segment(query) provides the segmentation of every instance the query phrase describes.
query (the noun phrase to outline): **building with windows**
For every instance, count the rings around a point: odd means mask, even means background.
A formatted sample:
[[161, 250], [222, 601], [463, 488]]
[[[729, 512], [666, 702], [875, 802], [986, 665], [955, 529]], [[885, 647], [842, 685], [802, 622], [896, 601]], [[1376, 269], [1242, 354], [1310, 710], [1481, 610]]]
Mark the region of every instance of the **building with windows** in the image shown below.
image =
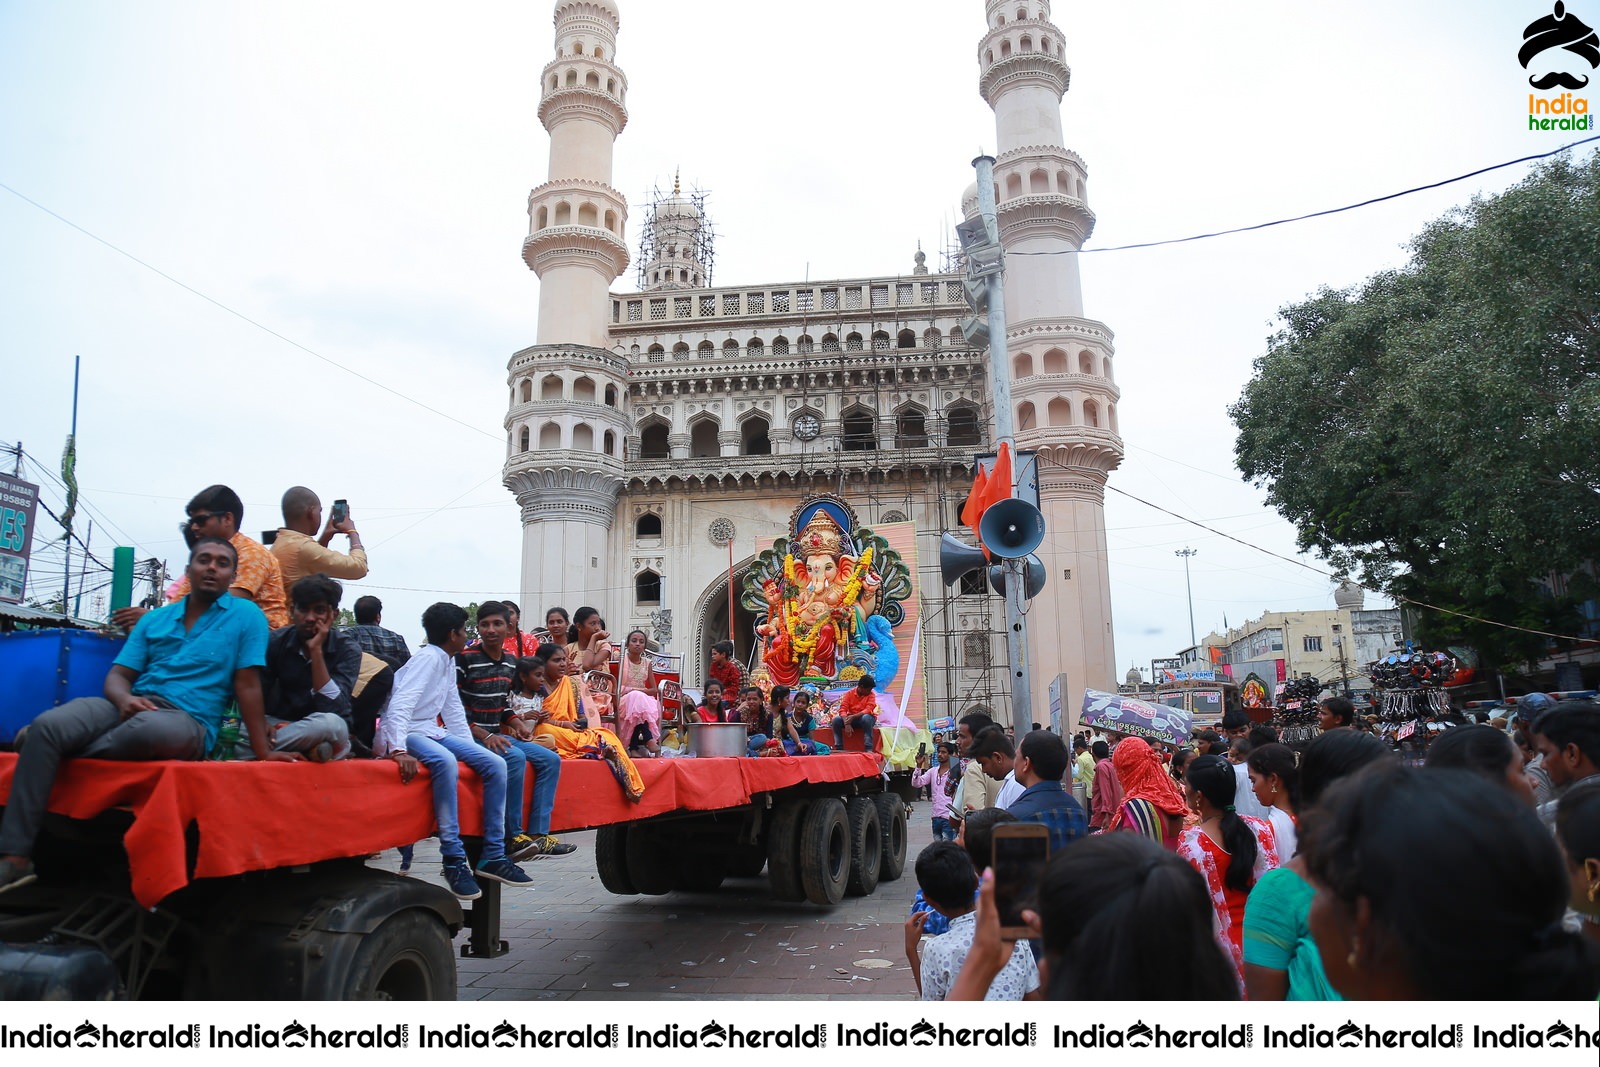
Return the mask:
[[[685, 659], [687, 681], [697, 682], [712, 643], [732, 633], [742, 661], [752, 655], [752, 617], [728, 591], [756, 554], [789, 531], [793, 510], [805, 496], [830, 491], [848, 499], [865, 525], [911, 520], [918, 532], [930, 717], [1004, 706], [1004, 604], [974, 579], [947, 591], [938, 579], [939, 534], [958, 529], [976, 455], [994, 450], [989, 356], [965, 343], [959, 323], [968, 314], [960, 274], [930, 271], [920, 250], [899, 270], [872, 277], [755, 285], [713, 285], [712, 241], [703, 197], [678, 189], [648, 206], [633, 292], [611, 289], [631, 264], [627, 202], [612, 184], [612, 146], [627, 122], [628, 83], [616, 58], [620, 15], [611, 0], [563, 0], [555, 5], [556, 53], [540, 74], [539, 118], [550, 134], [549, 179], [531, 191], [523, 258], [541, 281], [537, 340], [509, 360], [505, 483], [521, 504], [524, 533], [522, 597], [531, 618], [548, 606], [595, 605], [618, 636], [636, 626]], [[1061, 36], [1046, 0], [988, 0], [978, 55], [980, 92], [996, 113], [998, 221], [1008, 260], [1006, 366], [1012, 375], [1017, 447], [1037, 452], [1048, 583], [1028, 616], [1036, 704], [1059, 673], [1066, 675], [1069, 708], [1079, 707], [1084, 685], [1110, 690], [1116, 681], [1103, 512], [1105, 479], [1120, 461], [1111, 331], [1083, 315], [1076, 251], [1093, 229], [1083, 160], [1063, 146], [1059, 104], [1069, 82]], [[968, 215], [976, 214], [976, 185], [961, 200]]]

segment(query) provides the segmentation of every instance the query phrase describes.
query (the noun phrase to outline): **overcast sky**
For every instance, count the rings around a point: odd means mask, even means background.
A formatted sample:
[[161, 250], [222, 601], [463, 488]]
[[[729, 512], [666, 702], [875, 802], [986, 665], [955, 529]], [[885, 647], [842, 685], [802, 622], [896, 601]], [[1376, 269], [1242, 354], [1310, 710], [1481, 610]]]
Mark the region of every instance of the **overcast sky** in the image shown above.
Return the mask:
[[[552, 3], [102, 3], [14, 0], [0, 6], [0, 182], [93, 236], [0, 189], [0, 438], [55, 466], [69, 425], [73, 354], [83, 356], [78, 469], [99, 555], [118, 542], [180, 564], [182, 503], [202, 485], [225, 481], [245, 498], [247, 532], [277, 526], [280, 492], [294, 482], [349, 500], [374, 562], [367, 589], [386, 601], [386, 623], [417, 639], [426, 603], [507, 595], [519, 586], [519, 511], [501, 482], [506, 359], [534, 341], [537, 280], [520, 260], [528, 189], [544, 181], [548, 140], [536, 117], [538, 72], [553, 54]], [[1515, 62], [1523, 27], [1551, 9], [1541, 2], [1056, 3], [1073, 77], [1063, 108], [1067, 145], [1087, 161], [1095, 248], [1195, 234], [1336, 207], [1557, 147], [1580, 135], [1526, 130], [1527, 73]], [[707, 189], [718, 238], [715, 282], [726, 285], [907, 273], [918, 240], [932, 253], [942, 245], [979, 149], [994, 150], [993, 116], [976, 93], [982, 0], [752, 2], [625, 0], [617, 58], [629, 78], [630, 122], [617, 143], [614, 184], [630, 199], [635, 248], [645, 192], [673, 175]], [[1526, 164], [1332, 218], [1165, 248], [1085, 255], [1085, 312], [1114, 330], [1126, 457], [1111, 486], [1280, 554], [1294, 555], [1294, 533], [1234, 471], [1228, 406], [1238, 395], [1282, 305], [1404, 263], [1407, 238], [1450, 207], [1524, 178]], [[1332, 582], [1110, 492], [1106, 506], [1119, 672], [1190, 643], [1180, 547], [1193, 547], [1194, 618], [1199, 633], [1273, 609], [1332, 608]], [[214, 304], [106, 246], [103, 240], [209, 298]], [[1600, 25], [1600, 0], [1568, 7]]]

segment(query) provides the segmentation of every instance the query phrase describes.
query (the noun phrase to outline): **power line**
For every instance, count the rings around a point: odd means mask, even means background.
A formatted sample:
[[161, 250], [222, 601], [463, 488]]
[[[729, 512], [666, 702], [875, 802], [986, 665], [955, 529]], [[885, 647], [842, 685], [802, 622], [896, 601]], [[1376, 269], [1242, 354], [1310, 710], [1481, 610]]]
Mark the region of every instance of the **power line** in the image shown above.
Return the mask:
[[1600, 134], [1559, 147], [1547, 152], [1530, 155], [1488, 166], [1454, 177], [1343, 206], [1260, 223], [1183, 237], [1097, 248], [1048, 251], [1008, 251], [1007, 256], [1035, 256], [1072, 255], [1124, 251], [1180, 244], [1269, 228], [1350, 211], [1459, 182], [1479, 175], [1523, 163], [1551, 157], [1587, 143], [1600, 140]]
[[474, 432], [499, 441], [499, 436], [448, 414], [341, 363], [275, 330], [152, 265], [7, 185], [0, 181], [0, 187], [28, 204], [197, 297], [275, 338], [400, 399]]

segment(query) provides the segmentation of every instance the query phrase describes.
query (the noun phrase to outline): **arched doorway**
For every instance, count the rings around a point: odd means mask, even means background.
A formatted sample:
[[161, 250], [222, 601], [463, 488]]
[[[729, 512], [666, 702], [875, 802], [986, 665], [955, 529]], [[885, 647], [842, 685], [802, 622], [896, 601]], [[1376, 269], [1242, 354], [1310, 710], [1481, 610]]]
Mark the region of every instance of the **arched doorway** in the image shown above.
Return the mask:
[[[712, 645], [729, 637], [728, 616], [728, 578], [724, 576], [712, 584], [700, 597], [697, 614], [699, 621], [694, 661], [685, 664], [684, 672], [689, 684], [698, 687], [704, 680]], [[733, 638], [736, 650], [736, 660], [747, 673], [755, 643], [755, 615], [739, 602], [743, 579], [750, 560], [739, 562], [734, 571], [735, 591]]]

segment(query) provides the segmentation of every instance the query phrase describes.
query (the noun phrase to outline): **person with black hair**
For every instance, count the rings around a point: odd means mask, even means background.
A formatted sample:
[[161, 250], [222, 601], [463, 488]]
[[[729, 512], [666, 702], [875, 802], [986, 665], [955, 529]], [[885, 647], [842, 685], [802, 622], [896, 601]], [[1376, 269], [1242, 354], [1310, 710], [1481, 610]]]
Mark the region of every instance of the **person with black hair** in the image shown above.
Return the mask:
[[[504, 758], [474, 741], [457, 685], [454, 657], [466, 649], [467, 611], [458, 605], [442, 602], [425, 609], [421, 621], [429, 642], [397, 673], [393, 693], [374, 740], [374, 755], [396, 761], [402, 785], [411, 783], [421, 765], [428, 768], [445, 881], [457, 898], [473, 901], [482, 895], [475, 876], [514, 886], [530, 887], [533, 879], [507, 858], [504, 850], [507, 774]], [[470, 870], [459, 830], [458, 795], [458, 760], [475, 771], [482, 789], [483, 849], [478, 867]]]
[[863, 751], [869, 753], [876, 752], [874, 730], [877, 720], [877, 699], [874, 693], [876, 682], [870, 674], [863, 674], [857, 681], [856, 686], [841, 698], [837, 712], [831, 724], [834, 740], [834, 748], [842, 750], [845, 739], [858, 729], [863, 732]]
[[1354, 705], [1349, 699], [1339, 696], [1330, 696], [1320, 702], [1317, 709], [1319, 726], [1324, 732], [1351, 727], [1354, 719]]
[[[214, 485], [202, 490], [186, 504], [188, 535], [197, 541], [210, 537], [220, 538], [233, 546], [237, 557], [231, 594], [255, 604], [265, 614], [269, 627], [274, 629], [289, 625], [288, 601], [278, 561], [265, 546], [241, 532], [243, 505], [237, 493], [223, 485]], [[130, 631], [149, 608], [127, 607], [112, 613], [115, 625]], [[187, 573], [168, 597], [168, 605], [182, 601], [191, 590]]]
[[[546, 638], [549, 643], [566, 646], [577, 638], [572, 631], [569, 613], [563, 607], [553, 607], [546, 610]], [[532, 653], [527, 655], [536, 654], [537, 645]]]
[[[964, 965], [976, 931], [975, 901], [978, 879], [966, 850], [952, 842], [932, 842], [917, 857], [915, 870], [922, 898], [935, 911], [949, 920], [949, 931], [929, 940], [924, 951], [918, 951], [928, 911], [913, 912], [905, 924], [905, 949], [921, 1000], [945, 1001]], [[1025, 942], [1018, 944], [1005, 964], [991, 977], [982, 1000], [1020, 1000], [1039, 989], [1040, 977], [1030, 949]]]
[[1266, 745], [1280, 743], [1280, 738], [1276, 729], [1265, 723], [1252, 724], [1246, 735], [1252, 749]]
[[1051, 852], [1063, 849], [1088, 834], [1087, 818], [1081, 806], [1063, 787], [1062, 779], [1067, 769], [1068, 755], [1065, 743], [1055, 734], [1041, 730], [1028, 733], [1017, 747], [1015, 766], [1016, 780], [1025, 787], [1021, 796], [1007, 808], [1019, 821], [1043, 824], [1049, 832]]
[[1123, 792], [1118, 774], [1113, 763], [1111, 748], [1105, 740], [1097, 740], [1090, 746], [1095, 763], [1093, 787], [1091, 794], [1091, 826], [1098, 831], [1109, 827], [1119, 814], [1123, 801]]
[[[477, 614], [478, 643], [455, 656], [459, 695], [467, 715], [469, 731], [478, 743], [500, 755], [506, 766], [505, 852], [513, 862], [533, 856], [561, 856], [575, 852], [575, 846], [561, 842], [549, 832], [562, 761], [554, 751], [534, 741], [532, 727], [511, 709], [510, 696], [517, 683], [519, 659], [506, 643], [511, 628], [510, 609], [504, 603], [490, 600], [480, 603]], [[533, 778], [530, 798], [525, 806], [526, 784], [530, 772]]]
[[1316, 894], [1310, 910], [1310, 927], [1332, 986], [1346, 999], [1461, 1001], [1593, 1001], [1600, 990], [1600, 947], [1562, 928], [1561, 920], [1572, 888], [1558, 846], [1527, 807], [1504, 789], [1485, 789], [1479, 776], [1458, 769], [1415, 770], [1390, 761], [1328, 789], [1301, 843]]
[[1236, 778], [1233, 767], [1221, 756], [1205, 755], [1192, 758], [1186, 770], [1187, 800], [1200, 817], [1199, 824], [1180, 833], [1177, 853], [1204, 877], [1215, 909], [1218, 944], [1226, 951], [1242, 988], [1242, 941], [1245, 905], [1250, 891], [1262, 875], [1280, 864], [1270, 825], [1258, 819], [1237, 814], [1235, 803]]
[[1296, 815], [1299, 805], [1299, 773], [1294, 752], [1282, 744], [1268, 744], [1251, 750], [1247, 758], [1247, 771], [1252, 793], [1267, 814], [1267, 821], [1272, 827], [1280, 861], [1287, 862], [1297, 851], [1297, 826]]
[[648, 655], [648, 637], [643, 630], [634, 629], [625, 638], [625, 652], [618, 666], [619, 695], [616, 733], [635, 757], [660, 755], [661, 721], [662, 712], [652, 660]]
[[1181, 786], [1184, 781], [1184, 775], [1188, 764], [1196, 755], [1192, 748], [1185, 746], [1179, 748], [1173, 755], [1169, 768], [1169, 772], [1174, 781]]
[[957, 759], [955, 742], [939, 742], [936, 747], [933, 762], [925, 754], [917, 757], [917, 768], [912, 775], [912, 785], [917, 788], [932, 786], [932, 829], [935, 840], [955, 840], [956, 834], [949, 817], [951, 799], [954, 789], [950, 777], [951, 769]]
[[1246, 738], [1251, 728], [1251, 721], [1247, 714], [1241, 709], [1228, 709], [1223, 715], [1220, 724], [1223, 733], [1229, 741]]
[[1210, 729], [1202, 729], [1196, 733], [1193, 739], [1194, 752], [1198, 755], [1209, 755], [1225, 756], [1226, 748], [1221, 736], [1217, 731]]
[[[292, 591], [294, 584], [303, 577], [319, 574], [339, 579], [354, 580], [364, 578], [368, 573], [368, 559], [359, 534], [348, 514], [336, 521], [331, 514], [324, 526], [322, 505], [316, 493], [305, 486], [293, 486], [283, 494], [281, 505], [283, 523], [272, 543], [271, 552], [279, 564], [284, 586]], [[350, 551], [344, 554], [328, 547], [335, 533], [344, 534], [349, 540]]]
[[[1248, 1000], [1339, 1000], [1339, 995], [1328, 982], [1316, 943], [1311, 936], [1309, 914], [1315, 891], [1308, 879], [1303, 848], [1285, 864], [1261, 876], [1247, 901], [1243, 929], [1243, 970]], [[1374, 736], [1353, 731], [1333, 731], [1316, 737], [1301, 756], [1299, 770], [1299, 797], [1296, 812], [1309, 813], [1333, 783], [1372, 764], [1393, 762], [1393, 753]]]
[[269, 629], [261, 611], [247, 600], [227, 595], [236, 578], [237, 551], [225, 538], [199, 537], [191, 550], [185, 574], [190, 591], [182, 600], [143, 613], [104, 679], [103, 697], [81, 697], [41, 713], [13, 739], [18, 756], [0, 830], [0, 893], [32, 883], [37, 877], [31, 857], [62, 759], [159, 760], [204, 760], [217, 742], [226, 705], [236, 699], [254, 756], [263, 761], [299, 761], [299, 754], [273, 751], [264, 715], [259, 669], [264, 664]]
[[999, 728], [991, 727], [978, 735], [970, 750], [971, 762], [977, 765], [978, 772], [1000, 783], [994, 807], [999, 808], [1008, 808], [1019, 799], [1025, 788], [1016, 778], [1015, 767], [1015, 751], [1012, 741]]
[[987, 714], [977, 711], [968, 713], [959, 720], [957, 726], [958, 752], [962, 758], [959, 802], [952, 811], [952, 818], [961, 819], [971, 812], [994, 807], [999, 793], [999, 783], [985, 775], [971, 759], [971, 747], [976, 737], [987, 729], [998, 728], [998, 724]]
[[412, 656], [405, 638], [400, 634], [381, 626], [383, 604], [379, 598], [368, 594], [357, 599], [352, 609], [357, 625], [345, 628], [344, 632], [357, 641], [363, 651], [382, 660], [396, 671]]
[[1570, 907], [1582, 918], [1582, 933], [1600, 944], [1600, 790], [1590, 789], [1567, 794], [1558, 803], [1556, 823], [1557, 836], [1566, 860], [1571, 888]]
[[[1037, 909], [1023, 913], [1043, 945], [1039, 971], [1047, 999], [1055, 1001], [1230, 1001], [1240, 997], [1237, 979], [1213, 933], [1213, 916], [1204, 881], [1187, 863], [1149, 839], [1135, 834], [1100, 834], [1051, 857], [1039, 886]], [[992, 873], [981, 878], [973, 944], [948, 1000], [975, 1000], [1015, 952], [1025, 951], [1028, 943], [1001, 940]]]
[[[569, 664], [569, 671], [574, 674], [585, 674], [591, 670], [606, 669], [610, 663], [612, 648], [604, 620], [595, 608], [583, 605], [574, 613], [571, 631], [572, 637], [566, 647]], [[729, 688], [727, 692], [734, 693], [737, 689]]]
[[[349, 757], [355, 724], [352, 701], [361, 666], [361, 650], [356, 641], [334, 627], [342, 594], [340, 583], [320, 573], [299, 579], [291, 590], [291, 625], [273, 631], [268, 640], [263, 686], [267, 721], [274, 751], [298, 752], [315, 763]], [[248, 740], [240, 739], [229, 757], [242, 760], [254, 758]]]
[[972, 814], [962, 825], [955, 842], [966, 849], [979, 878], [991, 866], [993, 855], [993, 829], [998, 825], [1017, 822], [1017, 817], [1005, 809], [991, 808]]
[[736, 649], [733, 641], [724, 639], [713, 644], [710, 651], [710, 661], [707, 670], [708, 685], [710, 680], [715, 680], [720, 683], [725, 693], [736, 694], [743, 688], [744, 682], [743, 671], [735, 660]]
[[1560, 798], [1571, 790], [1600, 788], [1600, 705], [1590, 700], [1564, 700], [1539, 715], [1533, 726], [1533, 738], [1537, 750], [1543, 758], [1542, 765], [1554, 789], [1555, 798], [1539, 806], [1538, 814], [1547, 827], [1554, 828], [1556, 808]]
[[1447, 768], [1471, 771], [1493, 784], [1508, 789], [1530, 807], [1535, 807], [1533, 787], [1525, 772], [1522, 753], [1507, 734], [1488, 725], [1466, 725], [1450, 729], [1431, 743], [1426, 754], [1426, 768]]
[[1073, 760], [1071, 776], [1073, 785], [1083, 785], [1085, 799], [1092, 804], [1095, 762], [1090, 753], [1088, 743], [1084, 737], [1077, 735], [1072, 738], [1072, 756]]

